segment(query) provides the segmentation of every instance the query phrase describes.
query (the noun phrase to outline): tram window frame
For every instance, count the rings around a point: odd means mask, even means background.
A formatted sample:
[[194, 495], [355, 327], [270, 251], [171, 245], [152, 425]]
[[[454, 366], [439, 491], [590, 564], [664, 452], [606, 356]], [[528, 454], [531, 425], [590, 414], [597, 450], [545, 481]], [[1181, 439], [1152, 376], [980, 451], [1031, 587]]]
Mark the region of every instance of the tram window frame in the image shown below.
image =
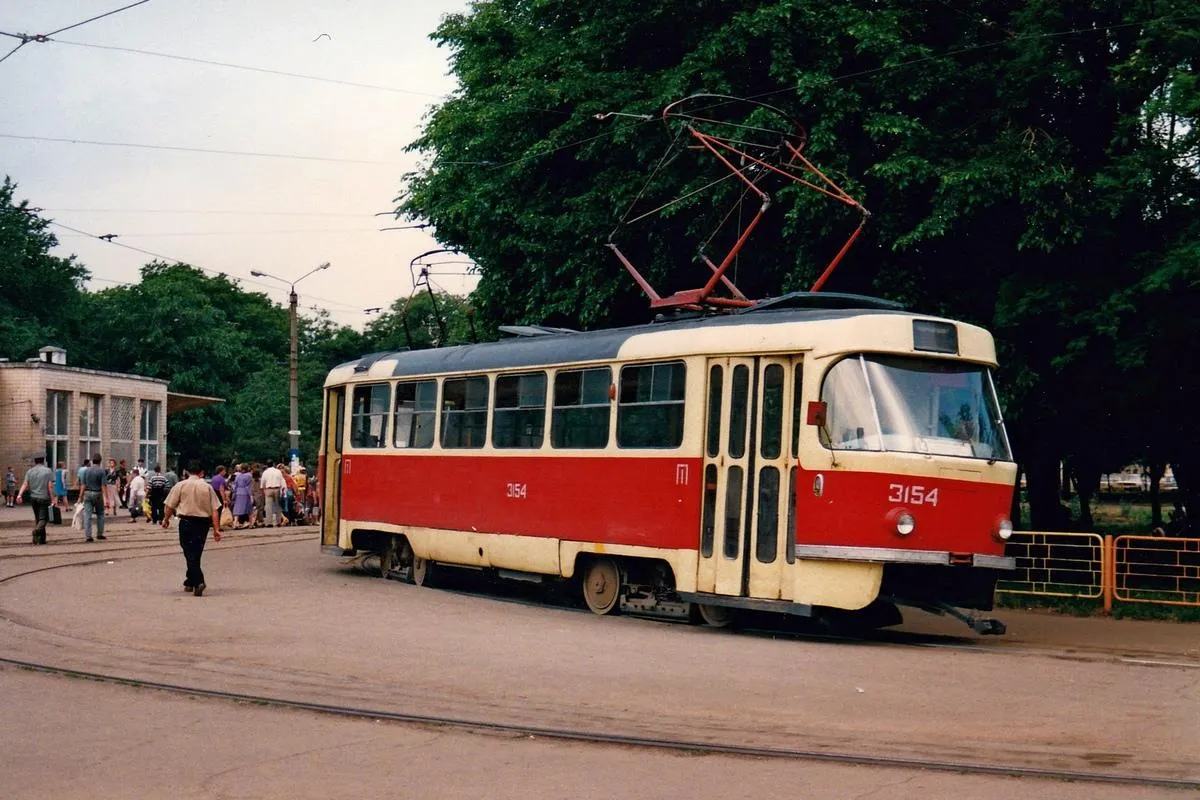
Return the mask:
[[768, 564], [776, 562], [778, 547], [779, 500], [781, 485], [781, 471], [777, 465], [769, 464], [762, 467], [759, 471], [756, 489], [757, 501], [756, 559], [761, 563]]
[[[473, 375], [443, 379], [440, 401], [440, 442], [442, 449], [482, 449], [487, 445], [488, 416], [490, 402], [490, 381], [488, 375]], [[455, 404], [462, 407], [456, 407], [449, 404]]]
[[551, 446], [556, 449], [606, 449], [611, 437], [611, 407], [612, 367], [605, 366], [580, 369], [560, 370], [554, 375], [554, 392], [551, 419]]
[[[388, 418], [391, 412], [392, 386], [388, 383], [364, 383], [354, 385], [351, 397], [350, 447], [361, 449], [377, 449], [386, 448], [388, 444]], [[366, 402], [360, 406], [360, 401]]]
[[784, 399], [786, 392], [786, 369], [782, 363], [767, 363], [763, 369], [761, 379], [760, 428], [759, 441], [761, 457], [767, 460], [774, 460], [783, 456], [784, 406]]
[[799, 458], [800, 440], [800, 432], [802, 427], [803, 389], [803, 361], [797, 361], [794, 365], [791, 423], [791, 454], [793, 458]]
[[[624, 449], [677, 449], [683, 443], [686, 406], [686, 363], [680, 359], [671, 361], [626, 365], [621, 368], [617, 408], [617, 447]], [[642, 376], [650, 376], [647, 382]]]
[[541, 449], [545, 440], [547, 375], [545, 371], [500, 375], [496, 377], [493, 390], [492, 447], [499, 449]]
[[[393, 442], [395, 447], [403, 449], [432, 449], [437, 438], [436, 431], [438, 404], [438, 383], [436, 379], [414, 381], [402, 381], [396, 384], [393, 409]], [[401, 408], [401, 402], [411, 402], [411, 407]], [[405, 439], [401, 440], [402, 428], [407, 432]], [[408, 418], [402, 427], [401, 419], [402, 415]]]

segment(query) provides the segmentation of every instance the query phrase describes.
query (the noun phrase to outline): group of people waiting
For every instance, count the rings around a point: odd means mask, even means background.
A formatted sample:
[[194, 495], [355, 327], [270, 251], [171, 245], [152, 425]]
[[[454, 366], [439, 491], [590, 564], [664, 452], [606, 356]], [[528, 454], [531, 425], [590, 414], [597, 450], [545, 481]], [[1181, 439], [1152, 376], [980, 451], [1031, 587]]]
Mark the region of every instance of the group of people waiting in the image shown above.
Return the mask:
[[[83, 462], [74, 475], [74, 488], [78, 493], [73, 526], [82, 530], [86, 543], [105, 539], [105, 518], [117, 515], [121, 509], [128, 509], [131, 520], [159, 524], [166, 518], [165, 505], [172, 488], [181, 481], [173, 470], [163, 472], [158, 464], [148, 469], [140, 459], [132, 468], [123, 460], [109, 459], [105, 467], [99, 454]], [[220, 506], [219, 511], [230, 510], [233, 528], [270, 527], [307, 524], [316, 507], [316, 480], [310, 480], [305, 467], [299, 466], [293, 471], [283, 464], [268, 465], [243, 463], [235, 466], [231, 472], [224, 466], [217, 467], [209, 483]], [[12, 507], [27, 497], [35, 515], [34, 544], [44, 544], [51, 510], [55, 505], [67, 510], [69, 473], [61, 461], [52, 471], [39, 456], [19, 486], [11, 466], [4, 476], [4, 492], [7, 506]]]
[[305, 524], [312, 511], [314, 487], [308, 478], [306, 467], [300, 466], [294, 472], [282, 463], [270, 465], [240, 463], [230, 473], [225, 466], [218, 466], [210, 483], [224, 507], [230, 508], [235, 529]]

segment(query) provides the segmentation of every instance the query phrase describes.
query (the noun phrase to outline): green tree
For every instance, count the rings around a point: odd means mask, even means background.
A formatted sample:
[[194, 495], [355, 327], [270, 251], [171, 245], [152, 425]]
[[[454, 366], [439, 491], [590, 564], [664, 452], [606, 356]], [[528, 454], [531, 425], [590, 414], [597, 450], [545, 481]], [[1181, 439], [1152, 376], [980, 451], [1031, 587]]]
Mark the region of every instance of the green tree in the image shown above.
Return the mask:
[[370, 350], [381, 351], [405, 349], [419, 349], [468, 343], [477, 340], [471, 303], [463, 298], [444, 292], [430, 292], [422, 290], [415, 292], [408, 298], [397, 299], [388, 310], [380, 314], [367, 325], [364, 332], [364, 341], [370, 345]]
[[[289, 333], [287, 313], [263, 294], [246, 292], [225, 275], [209, 276], [191, 266], [156, 262], [143, 267], [139, 284], [111, 288], [88, 296], [85, 313], [89, 322], [88, 337], [80, 348], [82, 364], [168, 380], [172, 391], [229, 399], [254, 375], [281, 362], [286, 366]], [[168, 419], [168, 436], [172, 449], [210, 464], [225, 458], [239, 434], [230, 426], [228, 406], [216, 406], [175, 414]]]
[[[645, 303], [601, 245], [653, 170], [671, 133], [657, 123], [595, 117], [608, 112], [655, 115], [669, 102], [698, 91], [764, 99], [792, 114], [808, 126], [808, 154], [874, 212], [871, 226], [827, 288], [885, 294], [919, 308], [985, 324], [997, 334], [1011, 431], [1030, 486], [1035, 527], [1061, 527], [1058, 466], [1069, 455], [1087, 484], [1103, 465], [1134, 455], [1153, 442], [1179, 460], [1200, 445], [1194, 426], [1172, 424], [1164, 436], [1130, 428], [1131, 412], [1170, 420], [1165, 404], [1182, 389], [1185, 409], [1198, 399], [1193, 361], [1176, 358], [1194, 330], [1196, 282], [1197, 163], [1197, 11], [1179, 0], [983, 2], [951, 3], [673, 0], [579, 4], [494, 0], [448, 17], [433, 37], [448, 50], [461, 88], [431, 114], [414, 148], [428, 160], [409, 180], [399, 210], [434, 223], [442, 243], [471, 254], [483, 277], [474, 299], [485, 320], [538, 322], [561, 316], [588, 326], [630, 321], [644, 314]], [[774, 221], [758, 231], [741, 265], [755, 293], [808, 286], [853, 221], [814, 194], [788, 186], [775, 193]], [[720, 196], [680, 206], [629, 245], [653, 281], [686, 286], [697, 236], [725, 212]], [[668, 197], [721, 174], [687, 154], [671, 162], [647, 189]]]
[[82, 288], [89, 272], [73, 257], [65, 258], [50, 256], [49, 251], [59, 243], [49, 229], [50, 221], [44, 218], [24, 200], [18, 203], [13, 200], [17, 186], [7, 175], [0, 185], [0, 351], [5, 358], [21, 359], [34, 355], [40, 347], [53, 343], [71, 350], [80, 329], [79, 305]]

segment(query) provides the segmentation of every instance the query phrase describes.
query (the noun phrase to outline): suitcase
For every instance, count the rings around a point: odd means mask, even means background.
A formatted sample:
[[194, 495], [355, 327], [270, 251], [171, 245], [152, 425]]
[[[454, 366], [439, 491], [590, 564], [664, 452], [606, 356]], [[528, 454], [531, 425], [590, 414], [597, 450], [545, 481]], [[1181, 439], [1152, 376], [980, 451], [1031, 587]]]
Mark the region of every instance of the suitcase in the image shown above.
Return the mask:
[[61, 508], [56, 505], [50, 507], [50, 520], [53, 525], [62, 525], [63, 522]]

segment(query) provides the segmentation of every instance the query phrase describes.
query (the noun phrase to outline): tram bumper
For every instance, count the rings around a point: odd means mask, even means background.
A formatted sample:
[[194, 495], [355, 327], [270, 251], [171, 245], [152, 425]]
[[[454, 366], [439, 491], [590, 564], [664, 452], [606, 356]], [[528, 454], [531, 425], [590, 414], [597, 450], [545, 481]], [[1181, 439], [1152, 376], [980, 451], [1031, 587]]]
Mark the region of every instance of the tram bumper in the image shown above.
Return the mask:
[[[877, 588], [878, 596], [891, 597], [911, 605], [934, 607], [942, 604], [981, 610], [993, 609], [995, 586], [1001, 570], [1015, 569], [1015, 559], [1006, 556], [890, 548], [796, 544], [795, 551], [796, 557], [809, 563], [874, 565], [876, 569], [882, 568], [882, 575]], [[813, 603], [849, 609], [866, 606], [861, 600], [859, 605], [820, 601]]]

